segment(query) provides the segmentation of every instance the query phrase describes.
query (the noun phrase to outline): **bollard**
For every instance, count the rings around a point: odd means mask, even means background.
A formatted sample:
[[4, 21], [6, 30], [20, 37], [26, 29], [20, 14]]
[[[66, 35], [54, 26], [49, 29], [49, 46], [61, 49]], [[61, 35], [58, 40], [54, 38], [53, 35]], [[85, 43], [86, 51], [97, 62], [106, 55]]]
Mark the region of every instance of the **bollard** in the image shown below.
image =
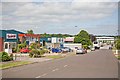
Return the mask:
[[13, 60], [16, 60], [16, 56], [17, 57], [15, 53], [13, 56]]

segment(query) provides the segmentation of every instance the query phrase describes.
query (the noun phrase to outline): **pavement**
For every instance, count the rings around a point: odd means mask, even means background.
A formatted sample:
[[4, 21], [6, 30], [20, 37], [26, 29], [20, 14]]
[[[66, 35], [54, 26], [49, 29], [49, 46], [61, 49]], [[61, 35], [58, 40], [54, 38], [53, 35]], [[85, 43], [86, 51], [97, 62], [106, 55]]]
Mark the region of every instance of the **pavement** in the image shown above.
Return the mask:
[[[25, 54], [27, 53], [23, 54], [17, 54], [17, 56], [15, 60], [16, 61], [25, 61], [38, 62], [42, 62], [50, 60], [53, 60], [51, 59], [46, 57], [36, 58], [31, 58], [30, 59], [29, 54]], [[43, 56], [58, 55], [65, 56], [69, 56], [74, 53], [70, 52], [68, 53], [63, 53], [65, 54], [61, 53], [45, 53]], [[5, 63], [9, 63], [7, 62], [3, 62], [3, 64]], [[10, 60], [10, 62], [11, 62], [11, 61]]]
[[118, 78], [118, 61], [116, 57], [114, 55], [111, 50], [98, 50], [90, 52], [88, 54], [84, 54], [69, 56], [68, 57], [59, 59], [46, 61], [41, 63], [41, 62], [36, 63], [34, 64], [26, 65], [18, 67], [8, 69], [4, 70], [2, 70], [2, 77], [5, 78]]

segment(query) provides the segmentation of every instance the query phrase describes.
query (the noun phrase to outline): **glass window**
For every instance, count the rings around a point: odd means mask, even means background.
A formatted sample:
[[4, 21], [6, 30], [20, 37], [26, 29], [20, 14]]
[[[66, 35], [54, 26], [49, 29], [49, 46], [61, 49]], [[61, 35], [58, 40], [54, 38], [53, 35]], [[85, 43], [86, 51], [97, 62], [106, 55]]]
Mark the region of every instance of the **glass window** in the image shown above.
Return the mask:
[[5, 43], [5, 49], [8, 49], [8, 43]]
[[15, 48], [16, 47], [16, 43], [12, 43], [12, 48]]
[[98, 42], [94, 42], [94, 44], [98, 44]]

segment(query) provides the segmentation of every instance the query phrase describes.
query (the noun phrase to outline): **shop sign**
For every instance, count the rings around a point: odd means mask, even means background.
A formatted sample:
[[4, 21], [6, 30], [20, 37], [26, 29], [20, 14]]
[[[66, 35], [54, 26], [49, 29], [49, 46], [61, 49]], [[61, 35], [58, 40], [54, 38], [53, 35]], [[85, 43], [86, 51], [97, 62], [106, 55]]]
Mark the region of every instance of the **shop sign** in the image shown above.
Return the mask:
[[9, 39], [16, 39], [16, 37], [17, 39], [16, 34], [6, 34], [6, 38]]

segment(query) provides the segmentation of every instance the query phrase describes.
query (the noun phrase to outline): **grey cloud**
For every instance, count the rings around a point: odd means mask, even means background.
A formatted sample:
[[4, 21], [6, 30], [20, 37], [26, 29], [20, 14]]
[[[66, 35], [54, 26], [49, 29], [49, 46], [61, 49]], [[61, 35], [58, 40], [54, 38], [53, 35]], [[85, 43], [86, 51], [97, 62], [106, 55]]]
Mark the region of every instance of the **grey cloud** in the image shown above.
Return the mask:
[[[48, 26], [50, 27], [60, 25], [62, 26], [62, 28], [55, 28], [56, 30], [54, 31], [58, 31], [58, 29], [64, 32], [66, 31], [63, 29], [65, 28], [63, 24], [63, 26], [61, 24], [74, 22], [78, 21], [83, 22], [85, 21], [86, 22], [93, 20], [98, 20], [107, 17], [111, 16], [111, 15], [117, 7], [117, 3], [98, 3], [99, 2], [95, 3], [88, 2], [86, 3], [84, 2], [80, 3], [82, 2], [62, 3], [54, 3], [49, 2], [41, 3], [29, 3], [25, 2], [17, 3], [12, 2], [10, 3], [3, 3], [3, 11], [2, 9], [3, 15], [2, 14], [3, 18], [2, 17], [3, 24], [3, 28], [15, 28], [21, 30], [25, 30], [29, 28], [24, 29], [26, 26], [32, 29], [32, 28], [37, 31], [41, 28], [44, 27]], [[65, 32], [69, 32], [72, 32], [72, 29], [69, 30]], [[90, 29], [91, 31], [93, 30], [91, 29]], [[49, 28], [48, 29], [52, 29], [50, 28]], [[68, 28], [67, 26], [66, 28]], [[95, 28], [94, 30], [96, 30]], [[49, 30], [45, 30], [47, 31]], [[54, 25], [51, 25], [52, 24]]]

